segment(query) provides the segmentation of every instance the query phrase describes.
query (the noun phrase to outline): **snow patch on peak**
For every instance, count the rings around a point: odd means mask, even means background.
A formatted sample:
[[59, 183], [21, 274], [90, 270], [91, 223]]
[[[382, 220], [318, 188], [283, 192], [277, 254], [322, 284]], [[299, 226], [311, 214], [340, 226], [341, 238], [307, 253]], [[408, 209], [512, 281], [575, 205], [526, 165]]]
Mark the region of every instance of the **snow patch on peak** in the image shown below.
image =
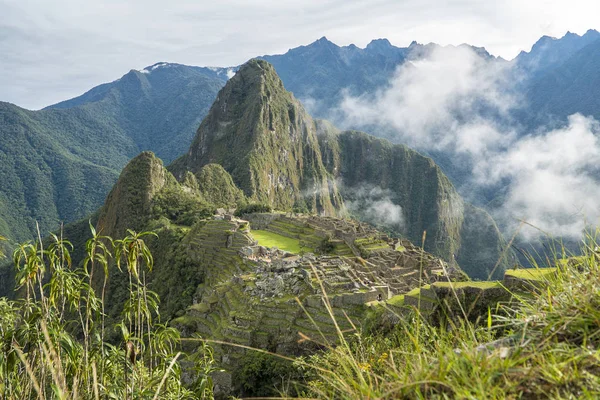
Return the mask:
[[164, 67], [169, 67], [172, 65], [166, 62], [160, 62], [150, 66], [149, 66], [139, 71], [140, 73], [149, 74], [153, 71], [159, 68]]

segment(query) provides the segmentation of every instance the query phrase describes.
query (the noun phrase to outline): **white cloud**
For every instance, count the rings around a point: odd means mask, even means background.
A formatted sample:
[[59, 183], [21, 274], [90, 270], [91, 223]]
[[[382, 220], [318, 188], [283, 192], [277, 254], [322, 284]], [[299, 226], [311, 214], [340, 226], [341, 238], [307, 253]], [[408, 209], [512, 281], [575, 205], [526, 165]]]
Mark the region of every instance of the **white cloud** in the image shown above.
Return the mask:
[[[599, 179], [600, 153], [599, 122], [579, 115], [572, 115], [566, 127], [534, 136], [529, 136], [514, 142], [505, 152], [501, 152], [489, 158], [479, 160], [476, 176], [480, 183], [493, 184], [506, 177], [511, 183], [502, 212], [515, 218], [522, 219], [555, 236], [579, 237], [587, 224], [600, 225], [600, 183]], [[524, 233], [529, 236], [539, 234], [527, 229]]]
[[[361, 219], [377, 226], [382, 226], [398, 230], [404, 229], [405, 220], [402, 207], [391, 200], [392, 192], [389, 190], [385, 190], [378, 186], [366, 184], [358, 187], [348, 188], [345, 204], [349, 211], [360, 215]], [[343, 182], [338, 180], [337, 185], [339, 188], [343, 188]]]
[[[564, 128], [526, 135], [512, 123], [509, 112], [512, 108], [521, 106], [520, 98], [514, 87], [515, 78], [508, 64], [483, 59], [469, 48], [438, 48], [424, 59], [400, 67], [388, 87], [370, 98], [345, 97], [339, 109], [349, 125], [387, 125], [396, 135], [395, 140], [423, 150], [443, 152], [458, 164], [470, 165], [472, 188], [499, 187], [508, 183], [503, 205], [495, 215], [505, 222], [522, 219], [555, 236], [579, 237], [587, 223], [598, 224], [600, 220], [600, 131], [598, 122], [580, 115], [572, 115]], [[539, 231], [527, 230], [523, 233], [529, 238], [539, 235]]]
[[[397, 140], [413, 147], [431, 150], [449, 150], [477, 154], [492, 147], [502, 146], [506, 139], [507, 132], [501, 131], [496, 121], [508, 118], [508, 111], [519, 103], [519, 99], [509, 83], [513, 77], [508, 63], [484, 59], [468, 46], [454, 47], [436, 47], [424, 58], [401, 65], [388, 86], [373, 96], [368, 95], [357, 98], [346, 96], [340, 106], [344, 125], [355, 125], [383, 124], [395, 129]], [[485, 116], [492, 112], [496, 118], [492, 119]]]
[[309, 43], [324, 35], [340, 45], [355, 44], [364, 47], [372, 38], [387, 37], [396, 46], [406, 46], [413, 40], [425, 43], [457, 44], [465, 42], [488, 48], [492, 53], [512, 58], [522, 49], [527, 49], [543, 34], [561, 36], [568, 30], [583, 34], [587, 29], [597, 27], [600, 2], [587, 0], [556, 1], [550, 6], [546, 0], [482, 2], [478, 0], [409, 0], [405, 1], [377, 0], [367, 2], [356, 0], [307, 0], [303, 1], [245, 0], [228, 0], [220, 2], [181, 0], [170, 1], [144, 0], [82, 2], [75, 0], [0, 0], [0, 53], [4, 55], [0, 61], [0, 100], [13, 102], [26, 107], [37, 108], [76, 96], [103, 82], [112, 81], [131, 69], [151, 65], [160, 60], [190, 65], [238, 65], [255, 56], [285, 52], [289, 48]]

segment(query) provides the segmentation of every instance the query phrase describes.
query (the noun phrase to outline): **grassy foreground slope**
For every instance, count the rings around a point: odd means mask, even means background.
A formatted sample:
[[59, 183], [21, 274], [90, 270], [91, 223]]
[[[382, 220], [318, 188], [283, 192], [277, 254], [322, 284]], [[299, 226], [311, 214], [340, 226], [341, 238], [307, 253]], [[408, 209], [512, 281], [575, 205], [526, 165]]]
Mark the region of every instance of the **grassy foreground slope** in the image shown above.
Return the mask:
[[[507, 277], [522, 277], [532, 283], [527, 290], [512, 290], [512, 301], [491, 306], [478, 322], [470, 322], [461, 317], [459, 307], [453, 317], [433, 324], [425, 315], [414, 309], [396, 317], [394, 326], [380, 324], [368, 334], [297, 363], [310, 373], [302, 395], [307, 397], [351, 399], [360, 398], [406, 398], [541, 399], [572, 398], [597, 399], [600, 395], [600, 378], [598, 372], [600, 357], [600, 265], [598, 254], [591, 251], [594, 245], [581, 248], [584, 255], [573, 262], [555, 262], [557, 268], [542, 268], [535, 270], [507, 270]], [[474, 284], [467, 282], [454, 284], [436, 283], [432, 285], [454, 286], [459, 291]], [[404, 297], [388, 301], [390, 308], [403, 307]], [[479, 284], [489, 289], [493, 282]], [[467, 310], [471, 304], [463, 302], [462, 308]]]

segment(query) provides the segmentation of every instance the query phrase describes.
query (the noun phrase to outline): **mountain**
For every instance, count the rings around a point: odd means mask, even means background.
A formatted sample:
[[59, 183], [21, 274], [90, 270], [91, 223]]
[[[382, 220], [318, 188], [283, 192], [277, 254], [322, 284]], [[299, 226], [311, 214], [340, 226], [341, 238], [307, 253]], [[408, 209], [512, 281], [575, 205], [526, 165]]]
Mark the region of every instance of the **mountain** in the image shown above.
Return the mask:
[[[488, 214], [465, 203], [434, 161], [408, 148], [356, 131], [339, 131], [327, 121], [313, 120], [291, 93], [287, 92], [272, 66], [263, 60], [252, 60], [242, 66], [221, 91], [199, 128], [188, 152], [165, 169], [161, 160], [147, 151], [130, 161], [92, 221], [101, 233], [120, 239], [128, 230], [156, 232], [157, 236], [143, 236], [154, 256], [154, 268], [145, 275], [145, 282], [161, 299], [161, 315], [185, 337], [200, 336], [289, 355], [307, 354], [316, 348], [311, 341], [299, 340], [298, 332], [333, 343], [338, 339], [336, 329], [349, 330], [362, 325], [371, 311], [367, 304], [409, 294], [424, 283], [468, 279], [456, 261], [475, 277], [486, 277], [499, 257], [503, 240]], [[215, 344], [215, 360], [225, 371], [216, 379], [218, 391], [255, 395], [263, 389], [253, 384], [245, 367], [256, 362], [253, 353]], [[128, 281], [113, 267], [107, 284], [106, 301], [110, 322], [117, 322], [128, 291]], [[404, 237], [398, 240], [374, 227], [350, 218], [347, 213], [369, 220], [373, 207], [399, 211], [401, 223], [389, 228]], [[86, 237], [87, 220], [67, 226], [64, 233], [81, 248]], [[321, 301], [324, 291], [330, 296], [333, 315], [346, 317], [334, 324]], [[274, 207], [276, 212], [252, 212], [254, 202]], [[216, 210], [218, 203], [239, 209], [234, 217], [229, 210]], [[411, 243], [420, 243], [426, 230], [425, 250]], [[193, 352], [193, 342], [184, 350]], [[311, 212], [297, 213], [299, 207]]]
[[46, 109], [76, 109], [86, 107], [99, 118], [110, 118], [115, 129], [137, 146], [135, 154], [145, 150], [151, 150], [168, 163], [185, 152], [198, 125], [207, 112], [217, 93], [232, 72], [224, 68], [202, 68], [161, 62], [148, 67], [140, 71], [132, 70], [117, 81], [98, 86], [76, 98], [50, 106]]
[[57, 227], [60, 221], [71, 221], [85, 216], [101, 204], [118, 175], [118, 168], [127, 161], [128, 153], [135, 151], [131, 143], [118, 136], [109, 125], [98, 120], [85, 107], [74, 112], [61, 110], [29, 111], [7, 103], [0, 103], [0, 177], [2, 184], [0, 191], [0, 217], [5, 223], [3, 234], [15, 240], [25, 240], [36, 236], [36, 220], [43, 234]]
[[[298, 334], [335, 344], [339, 333], [366, 327], [374, 305], [392, 299], [420, 305], [420, 286], [468, 280], [465, 271], [476, 277], [486, 277], [501, 256], [502, 238], [490, 216], [464, 202], [434, 161], [404, 146], [355, 131], [339, 131], [330, 122], [312, 119], [291, 93], [287, 92], [272, 66], [263, 60], [252, 60], [242, 66], [220, 92], [199, 128], [188, 152], [166, 168], [152, 152], [143, 152], [127, 163], [105, 201], [89, 219], [99, 233], [120, 239], [134, 231], [157, 233], [140, 237], [154, 254], [154, 267], [143, 272], [143, 284], [161, 299], [161, 316], [185, 338], [203, 337], [292, 356], [312, 353], [318, 346]], [[215, 379], [216, 390], [251, 395], [262, 393], [246, 367], [256, 364], [255, 353], [215, 343], [214, 356], [218, 367], [223, 369]], [[123, 319], [123, 305], [131, 294], [126, 271], [111, 264], [105, 287], [98, 273], [92, 284], [105, 295], [106, 327], [112, 326]], [[90, 236], [88, 219], [65, 226], [64, 237], [74, 243], [73, 264], [81, 266], [86, 241]], [[14, 282], [14, 271], [1, 269], [1, 291], [8, 291], [7, 282]], [[396, 212], [397, 222], [393, 227], [376, 218], [378, 210], [389, 216]], [[401, 239], [354, 219], [350, 215], [378, 224]], [[460, 296], [473, 289], [481, 295], [483, 286], [463, 284]], [[120, 341], [117, 330], [108, 329], [108, 341]], [[186, 343], [184, 351], [190, 355], [197, 347], [194, 341]], [[274, 376], [261, 378], [260, 385], [269, 385]], [[257, 203], [262, 203], [262, 212], [255, 212]], [[236, 208], [236, 214], [218, 207]], [[330, 307], [322, 302], [326, 292]], [[508, 265], [504, 259], [498, 272]], [[268, 205], [277, 209], [267, 213]]]
[[334, 182], [331, 182], [323, 165], [316, 133], [316, 124], [296, 99], [287, 91], [271, 65], [261, 60], [252, 60], [244, 65], [220, 92], [208, 115], [201, 124], [189, 151], [171, 166], [173, 173], [181, 179], [185, 171], [196, 173], [207, 164], [216, 163], [222, 165], [232, 176], [235, 183], [253, 201], [268, 204], [278, 209], [288, 210], [308, 207], [309, 211], [333, 215], [343, 207]]
[[[358, 218], [379, 225], [405, 237], [415, 243], [422, 243], [423, 233], [427, 232], [424, 245], [426, 250], [452, 263], [456, 261], [469, 276], [480, 279], [486, 279], [493, 273], [492, 268], [499, 259], [501, 268], [493, 275], [499, 276], [508, 264], [503, 255], [503, 240], [493, 219], [484, 211], [466, 203], [456, 191], [449, 179], [432, 160], [404, 146], [360, 132], [352, 131], [340, 132], [326, 123], [322, 123], [323, 128], [319, 137], [328, 170], [340, 184], [340, 192], [345, 202]], [[395, 222], [395, 212], [402, 214]]]
[[534, 125], [547, 123], [553, 119], [557, 122], [565, 122], [568, 116], [577, 113], [600, 119], [600, 40], [599, 38], [576, 52], [558, 66], [548, 71], [542, 76], [531, 83], [526, 95], [528, 102], [528, 111], [532, 117]]
[[[62, 102], [39, 111], [29, 111], [10, 104], [1, 104], [2, 120], [0, 127], [0, 155], [4, 161], [0, 166], [0, 174], [7, 184], [0, 187], [0, 228], [14, 239], [29, 239], [35, 232], [35, 220], [39, 221], [43, 232], [56, 228], [60, 221], [70, 222], [85, 215], [97, 207], [126, 162], [141, 151], [151, 150], [168, 163], [187, 151], [197, 128], [219, 91], [238, 68], [201, 68], [161, 62], [140, 71], [132, 70], [116, 81], [101, 85], [76, 98]], [[408, 47], [395, 47], [385, 39], [374, 40], [363, 49], [353, 46], [338, 46], [322, 37], [314, 43], [289, 50], [286, 54], [261, 57], [272, 63], [284, 84], [315, 116], [326, 117], [332, 114], [346, 92], [356, 95], [375, 92], [386, 85], [398, 66], [408, 61], [422, 57], [438, 46], [434, 44], [422, 45], [414, 42]], [[540, 124], [548, 124], [547, 113], [559, 122], [574, 111], [598, 117], [597, 95], [595, 91], [597, 76], [597, 31], [588, 31], [584, 36], [569, 34], [560, 39], [543, 38], [527, 53], [521, 53], [514, 62], [532, 78], [526, 80], [527, 100], [531, 106], [515, 117], [522, 125], [534, 129]], [[462, 170], [455, 171], [458, 160], [443, 154], [430, 153], [432, 157], [452, 178], [459, 187], [463, 187]], [[324, 186], [323, 171], [315, 156], [314, 173], [319, 186]], [[390, 133], [373, 126], [361, 128], [383, 137]], [[297, 194], [306, 188], [307, 181], [299, 181], [293, 184]], [[484, 57], [492, 57], [485, 49], [471, 47]], [[97, 182], [92, 186], [84, 177], [98, 176]], [[24, 141], [15, 141], [15, 132], [22, 132]], [[315, 152], [318, 148], [313, 144], [301, 151]], [[313, 207], [329, 208], [326, 199], [324, 204]], [[285, 176], [296, 180], [291, 170]], [[297, 163], [300, 149], [294, 148]], [[53, 172], [58, 159], [62, 166]], [[309, 167], [303, 167], [302, 180]], [[270, 161], [278, 160], [274, 153]], [[339, 201], [332, 197], [331, 205]], [[278, 196], [275, 191], [268, 196]]]
[[[219, 163], [232, 177], [234, 182], [251, 201], [268, 204], [276, 209], [287, 211], [302, 209], [327, 215], [346, 216], [347, 208], [360, 219], [385, 225], [386, 218], [373, 220], [373, 214], [379, 206], [386, 205], [397, 213], [398, 224], [387, 228], [419, 244], [426, 230], [425, 249], [451, 263], [457, 261], [473, 277], [486, 278], [501, 255], [501, 237], [492, 219], [485, 212], [464, 203], [448, 179], [432, 160], [406, 147], [359, 132], [340, 132], [328, 122], [313, 120], [284, 87], [273, 67], [265, 61], [256, 59], [246, 63], [219, 93], [214, 105], [200, 127], [188, 153], [168, 167], [180, 181], [188, 170], [196, 174], [206, 164]], [[486, 233], [474, 235], [473, 230]]]
[[363, 50], [354, 45], [339, 47], [324, 37], [308, 45], [292, 49], [281, 55], [267, 55], [260, 57], [273, 65], [284, 82], [287, 90], [293, 92], [295, 96], [304, 102], [312, 106], [311, 111], [318, 116], [325, 116], [329, 107], [337, 104], [341, 98], [341, 90], [346, 89], [355, 95], [385, 85], [396, 69], [406, 58], [409, 52], [409, 48], [399, 48], [391, 45], [387, 39], [374, 40]]
[[528, 79], [534, 79], [539, 77], [545, 73], [562, 64], [573, 55], [585, 47], [600, 39], [600, 32], [590, 29], [584, 35], [580, 36], [574, 33], [568, 32], [561, 38], [557, 39], [549, 36], [544, 36], [537, 41], [529, 52], [522, 51], [513, 61], [519, 69], [528, 75]]
[[[306, 46], [300, 46], [280, 55], [267, 55], [260, 57], [272, 64], [284, 83], [286, 88], [290, 91], [308, 107], [310, 112], [316, 117], [327, 118], [347, 93], [355, 96], [374, 92], [388, 85], [397, 68], [405, 62], [418, 59], [440, 46], [432, 43], [425, 45], [413, 42], [407, 47], [395, 47], [386, 39], [377, 39], [372, 41], [363, 49], [352, 44], [348, 46], [339, 46], [330, 41], [326, 37], [322, 38]], [[484, 57], [492, 57], [485, 49], [469, 46]]]
[[[189, 175], [180, 183], [152, 153], [144, 152], [127, 165], [93, 222], [102, 233], [117, 238], [124, 236], [126, 227], [139, 231], [152, 230], [158, 235], [142, 237], [154, 254], [154, 268], [143, 277], [149, 290], [155, 291], [161, 299], [161, 316], [187, 338], [197, 336], [267, 350], [290, 356], [315, 351], [315, 344], [300, 340], [298, 332], [333, 343], [337, 340], [336, 327], [323, 305], [321, 283], [331, 300], [332, 311], [338, 318], [337, 326], [345, 330], [363, 326], [370, 309], [366, 303], [386, 300], [395, 295], [409, 292], [424, 283], [466, 279], [461, 271], [404, 240], [394, 239], [370, 226], [353, 220], [305, 214], [263, 213], [246, 213], [237, 218], [227, 213], [223, 215], [203, 214], [201, 199], [208, 195]], [[218, 366], [224, 369], [215, 380], [219, 392], [251, 393], [270, 384], [270, 377], [257, 383], [244, 372], [245, 366], [253, 364], [255, 352], [214, 344], [214, 356]], [[121, 319], [121, 306], [128, 295], [128, 281], [125, 273], [113, 267], [109, 275], [106, 294], [107, 327]], [[80, 249], [89, 235], [86, 220], [65, 227], [65, 235]], [[198, 219], [179, 220], [177, 211], [197, 212]], [[192, 342], [185, 346], [184, 352], [191, 355], [197, 346]], [[225, 178], [219, 183], [230, 182], [230, 176], [212, 173]], [[215, 169], [214, 164], [208, 164], [202, 168]]]
[[185, 151], [201, 119], [205, 115], [217, 92], [227, 79], [228, 70], [189, 67], [173, 64], [160, 63], [140, 71], [133, 70], [118, 80], [95, 88], [81, 96], [38, 111], [29, 111], [8, 103], [0, 103], [0, 177], [3, 183], [0, 189], [0, 228], [5, 236], [21, 241], [36, 237], [36, 220], [43, 234], [58, 227], [60, 222], [69, 222], [83, 217], [99, 207], [127, 161], [143, 150], [153, 150], [169, 161]]

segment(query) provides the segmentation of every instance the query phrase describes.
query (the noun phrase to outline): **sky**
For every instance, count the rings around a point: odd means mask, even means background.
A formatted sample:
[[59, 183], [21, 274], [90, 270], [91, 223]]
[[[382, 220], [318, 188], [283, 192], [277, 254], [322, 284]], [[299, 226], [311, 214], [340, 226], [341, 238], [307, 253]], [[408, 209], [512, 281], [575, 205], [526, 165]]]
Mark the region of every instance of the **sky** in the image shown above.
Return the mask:
[[392, 44], [401, 47], [407, 46], [414, 40], [423, 43], [435, 42], [443, 45], [467, 43], [485, 47], [493, 54], [512, 60], [521, 50], [529, 50], [534, 42], [543, 35], [559, 37], [570, 31], [580, 34], [599, 27], [600, 3], [596, 0], [549, 1], [545, 0], [500, 0], [492, 1], [470, 0], [305, 0], [299, 1], [277, 0], [222, 0], [218, 2], [201, 0], [109, 0], [84, 1], [78, 0], [0, 0], [0, 101], [7, 101], [29, 109], [37, 109], [81, 94], [96, 85], [117, 79], [131, 69], [138, 69], [162, 61], [204, 66], [225, 66], [238, 65], [257, 55], [284, 53], [291, 48], [310, 43], [323, 36], [339, 45], [355, 44], [361, 48], [375, 38], [388, 38]]

